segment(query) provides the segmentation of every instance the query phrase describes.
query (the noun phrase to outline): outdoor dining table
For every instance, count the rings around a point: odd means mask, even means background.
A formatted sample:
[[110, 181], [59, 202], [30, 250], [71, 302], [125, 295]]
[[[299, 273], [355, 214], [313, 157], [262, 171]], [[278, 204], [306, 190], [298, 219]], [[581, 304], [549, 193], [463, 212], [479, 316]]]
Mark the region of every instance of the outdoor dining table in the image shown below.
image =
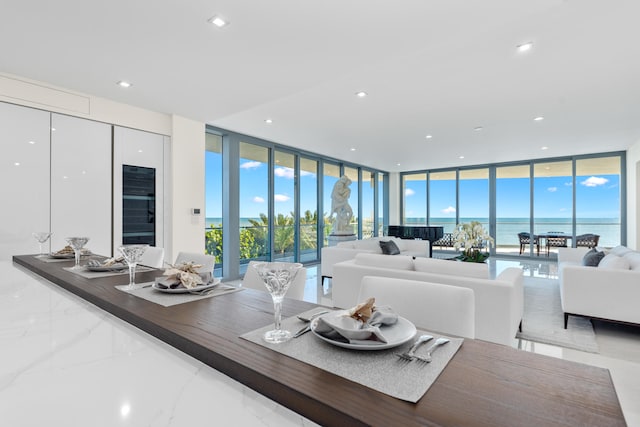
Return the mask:
[[[30, 255], [13, 256], [14, 264], [23, 267], [165, 342], [277, 402], [322, 425], [381, 425], [416, 426], [420, 425], [493, 426], [543, 425], [622, 426], [626, 424], [608, 370], [522, 351], [506, 346], [467, 338], [433, 384], [417, 403], [400, 400], [245, 339], [240, 336], [273, 323], [273, 305], [269, 293], [250, 289], [166, 307], [116, 289], [129, 281], [125, 274], [89, 279], [64, 269], [68, 263], [45, 263]], [[308, 302], [286, 299], [283, 305], [283, 317], [289, 317], [320, 306]], [[136, 282], [152, 281], [163, 272], [155, 270], [138, 273]]]

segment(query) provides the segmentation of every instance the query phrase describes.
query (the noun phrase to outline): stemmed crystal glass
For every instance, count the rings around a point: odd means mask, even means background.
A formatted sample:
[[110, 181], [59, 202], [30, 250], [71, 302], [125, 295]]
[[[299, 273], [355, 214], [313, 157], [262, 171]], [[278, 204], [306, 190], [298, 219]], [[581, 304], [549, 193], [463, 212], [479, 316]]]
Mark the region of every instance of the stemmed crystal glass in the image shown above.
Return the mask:
[[35, 232], [31, 234], [33, 235], [33, 236], [39, 243], [39, 252], [40, 252], [37, 258], [43, 258], [45, 255], [43, 251], [43, 244], [49, 239], [52, 234], [53, 233], [47, 232]]
[[65, 239], [69, 245], [73, 248], [75, 257], [75, 265], [71, 268], [75, 270], [81, 269], [80, 262], [81, 251], [86, 244], [90, 239], [87, 237], [69, 237]]
[[275, 317], [275, 329], [267, 332], [263, 335], [263, 339], [267, 342], [272, 343], [280, 343], [288, 341], [292, 336], [291, 332], [281, 328], [281, 309], [283, 299], [289, 287], [302, 267], [302, 264], [298, 263], [272, 262], [261, 262], [252, 264], [268, 290], [272, 297], [274, 305]]
[[133, 244], [131, 245], [123, 245], [118, 248], [122, 255], [129, 268], [129, 282], [128, 289], [132, 289], [134, 285], [135, 273], [136, 266], [140, 259], [143, 254], [149, 246], [148, 244]]

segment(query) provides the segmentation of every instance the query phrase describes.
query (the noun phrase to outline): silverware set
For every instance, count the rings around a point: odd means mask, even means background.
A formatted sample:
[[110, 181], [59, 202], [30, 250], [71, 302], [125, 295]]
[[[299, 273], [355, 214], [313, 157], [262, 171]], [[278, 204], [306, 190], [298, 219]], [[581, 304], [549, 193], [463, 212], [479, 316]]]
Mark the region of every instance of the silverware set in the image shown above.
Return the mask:
[[300, 316], [296, 316], [301, 320], [307, 322], [307, 324], [293, 335], [293, 339], [301, 336], [307, 332], [310, 331], [311, 325], [311, 321], [317, 317], [324, 314], [330, 312], [327, 310], [323, 311], [317, 312], [307, 317]]
[[433, 339], [433, 336], [429, 335], [421, 335], [414, 343], [409, 350], [403, 353], [397, 353], [396, 356], [404, 362], [408, 363], [414, 361], [418, 361], [425, 364], [432, 362], [432, 353], [439, 347], [449, 342], [449, 339], [445, 338], [438, 338], [427, 350], [424, 356], [416, 354], [416, 350], [423, 344]]

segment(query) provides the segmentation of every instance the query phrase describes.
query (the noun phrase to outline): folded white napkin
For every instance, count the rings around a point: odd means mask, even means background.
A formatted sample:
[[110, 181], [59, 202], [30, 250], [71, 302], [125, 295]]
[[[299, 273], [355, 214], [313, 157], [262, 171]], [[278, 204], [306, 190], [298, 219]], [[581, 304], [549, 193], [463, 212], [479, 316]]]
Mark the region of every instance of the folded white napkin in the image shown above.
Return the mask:
[[350, 316], [348, 311], [321, 316], [317, 321], [314, 331], [319, 334], [331, 340], [353, 344], [366, 345], [377, 345], [388, 342], [379, 328], [382, 326], [392, 325], [397, 322], [398, 316], [388, 307], [376, 307], [371, 316], [365, 323]]
[[[155, 282], [157, 287], [163, 289], [167, 289], [186, 288], [180, 278], [173, 275], [171, 276], [166, 276], [156, 277]], [[195, 283], [189, 288], [195, 288], [195, 287], [209, 284], [213, 281], [213, 277], [211, 273], [207, 272], [208, 273], [198, 273], [200, 279], [200, 283]]]

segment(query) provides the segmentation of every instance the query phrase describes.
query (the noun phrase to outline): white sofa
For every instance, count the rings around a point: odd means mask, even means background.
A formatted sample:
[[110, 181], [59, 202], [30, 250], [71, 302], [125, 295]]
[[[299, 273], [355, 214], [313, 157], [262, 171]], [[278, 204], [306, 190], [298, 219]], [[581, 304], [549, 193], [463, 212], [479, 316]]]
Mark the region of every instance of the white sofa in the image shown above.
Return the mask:
[[379, 242], [382, 241], [394, 241], [400, 251], [400, 255], [406, 255], [414, 257], [429, 257], [429, 240], [424, 240], [402, 239], [394, 237], [388, 237], [374, 237], [366, 239], [341, 242], [335, 246], [323, 247], [321, 250], [321, 269], [322, 283], [327, 278], [333, 277], [333, 264], [354, 258], [356, 254], [361, 253], [383, 254]]
[[619, 246], [610, 250], [604, 250], [606, 255], [596, 267], [582, 265], [583, 259], [589, 248], [559, 248], [558, 257], [559, 278], [562, 309], [564, 313], [564, 325], [566, 329], [569, 315], [575, 315], [631, 323], [640, 324], [640, 252], [632, 250], [623, 246]]
[[475, 295], [475, 338], [507, 345], [515, 344], [515, 336], [521, 324], [524, 306], [523, 273], [520, 268], [507, 268], [495, 279], [490, 279], [487, 263], [470, 263], [448, 260], [428, 258], [415, 258], [399, 255], [394, 256], [362, 253], [357, 255], [352, 259], [338, 263], [333, 266], [332, 295], [334, 307], [347, 308], [358, 303], [359, 287], [363, 277], [372, 276], [396, 278], [456, 286], [472, 289]]

